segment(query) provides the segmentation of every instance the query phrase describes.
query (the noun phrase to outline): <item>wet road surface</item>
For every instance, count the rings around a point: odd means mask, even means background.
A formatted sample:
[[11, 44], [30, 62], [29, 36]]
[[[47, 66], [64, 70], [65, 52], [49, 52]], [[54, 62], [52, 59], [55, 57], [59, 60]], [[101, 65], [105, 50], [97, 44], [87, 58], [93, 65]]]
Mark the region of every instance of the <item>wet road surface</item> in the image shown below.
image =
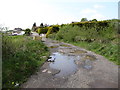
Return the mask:
[[29, 78], [27, 82], [26, 82], [20, 87], [27, 88], [117, 88], [118, 86], [118, 66], [114, 64], [115, 63], [109, 61], [102, 56], [96, 54], [90, 51], [88, 51], [82, 48], [65, 43], [49, 39], [43, 38], [44, 43], [49, 47], [51, 53], [50, 60], [51, 58], [51, 63], [50, 61], [46, 61], [44, 65], [40, 68], [38, 72], [37, 72]]

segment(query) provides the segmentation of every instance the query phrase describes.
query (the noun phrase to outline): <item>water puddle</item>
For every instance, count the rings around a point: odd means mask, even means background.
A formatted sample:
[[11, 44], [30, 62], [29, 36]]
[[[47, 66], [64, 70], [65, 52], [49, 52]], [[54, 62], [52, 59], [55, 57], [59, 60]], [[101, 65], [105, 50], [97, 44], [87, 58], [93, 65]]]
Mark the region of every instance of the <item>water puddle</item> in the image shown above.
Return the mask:
[[80, 50], [75, 50], [69, 53], [77, 54], [86, 53], [88, 52], [81, 50]]
[[60, 44], [60, 46], [65, 47], [72, 47], [70, 45], [62, 44]]
[[91, 60], [87, 59], [89, 60], [85, 60], [83, 66], [83, 68], [88, 69], [88, 70], [93, 68], [91, 67], [93, 66]]
[[83, 60], [84, 60], [88, 59], [92, 61], [96, 60], [96, 58], [95, 57], [90, 55], [86, 55]]
[[51, 55], [52, 59], [56, 60], [55, 61], [51, 63], [50, 62], [50, 67], [54, 69], [60, 70], [60, 72], [54, 76], [58, 76], [63, 77], [68, 75], [73, 74], [76, 72], [77, 68], [77, 66], [74, 61], [74, 57], [72, 56], [68, 56], [64, 54], [57, 52], [55, 53], [54, 53]]
[[97, 60], [96, 59], [95, 57], [90, 55], [86, 55], [82, 60], [83, 60], [83, 68], [88, 69], [89, 70], [93, 68], [93, 61]]
[[58, 51], [59, 45], [51, 45], [53, 46], [49, 46], [51, 52], [55, 52]]
[[51, 46], [48, 48], [58, 48], [60, 46], [55, 45], [57, 46], [53, 45], [55, 46]]
[[[55, 69], [60, 71], [53, 76], [58, 77], [65, 77], [69, 75], [73, 74], [77, 71], [79, 66], [85, 69], [90, 70], [93, 68], [93, 61], [97, 59], [94, 56], [90, 55], [85, 55], [84, 57], [80, 56], [84, 53], [86, 53], [88, 52], [83, 50], [77, 49], [69, 45], [67, 45], [63, 43], [59, 43], [59, 44], [49, 46], [50, 50], [51, 50], [52, 54], [48, 60], [46, 61], [50, 62], [49, 66], [51, 67], [49, 68]], [[77, 61], [78, 64], [74, 63]]]

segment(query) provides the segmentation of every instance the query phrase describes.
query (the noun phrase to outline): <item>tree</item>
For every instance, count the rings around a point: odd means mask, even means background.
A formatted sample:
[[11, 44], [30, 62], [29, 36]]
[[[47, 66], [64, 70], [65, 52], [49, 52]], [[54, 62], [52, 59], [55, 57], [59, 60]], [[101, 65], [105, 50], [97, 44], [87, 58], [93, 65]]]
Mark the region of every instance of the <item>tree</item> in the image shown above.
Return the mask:
[[47, 23], [46, 25], [45, 23], [44, 27], [48, 27]]
[[41, 22], [40, 27], [44, 27], [43, 22], [42, 24]]
[[97, 21], [97, 19], [93, 19], [92, 21]]
[[87, 18], [83, 18], [82, 17], [81, 22], [88, 21]]
[[25, 35], [29, 36], [31, 33], [31, 31], [28, 27], [25, 31]]
[[36, 27], [36, 23], [34, 21], [33, 27]]
[[35, 31], [36, 29], [36, 24], [35, 21], [32, 27], [32, 31]]

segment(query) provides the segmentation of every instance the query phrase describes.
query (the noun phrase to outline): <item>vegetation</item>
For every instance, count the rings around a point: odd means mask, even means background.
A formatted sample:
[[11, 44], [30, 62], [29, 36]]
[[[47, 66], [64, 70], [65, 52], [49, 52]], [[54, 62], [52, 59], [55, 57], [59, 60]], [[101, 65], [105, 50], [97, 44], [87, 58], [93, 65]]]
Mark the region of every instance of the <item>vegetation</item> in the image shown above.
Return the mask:
[[87, 49], [95, 52], [104, 56], [110, 60], [114, 62], [119, 65], [120, 65], [120, 62], [118, 60], [118, 32], [117, 28], [118, 22], [120, 20], [107, 20], [103, 21], [94, 21], [82, 22], [78, 22], [65, 25], [62, 25], [60, 29], [57, 34], [53, 34], [49, 36], [50, 38], [63, 41], [68, 43], [72, 43], [73, 44]]
[[36, 31], [39, 35], [42, 34], [46, 34], [49, 28], [50, 27], [41, 27], [43, 28], [38, 27]]
[[82, 17], [81, 22], [88, 21], [87, 18], [83, 18]]
[[40, 27], [44, 27], [43, 22], [42, 24], [41, 22]]
[[59, 31], [59, 27], [61, 26], [58, 25], [54, 25], [47, 27], [48, 26], [43, 27], [39, 27], [37, 28], [37, 32], [39, 35], [42, 34], [46, 34], [46, 38], [47, 37], [51, 34], [53, 33], [57, 33]]
[[25, 31], [25, 35], [29, 36], [31, 34], [31, 30], [30, 29], [26, 29]]
[[50, 33], [51, 35], [51, 33], [53, 29], [53, 27], [50, 27], [47, 32], [46, 35], [47, 38]]
[[97, 21], [97, 19], [93, 19], [92, 21]]
[[32, 40], [32, 38], [27, 36], [11, 36], [3, 35], [2, 48], [2, 54], [3, 52], [2, 61], [3, 70], [2, 74], [3, 78], [2, 76], [2, 82], [3, 88], [16, 88], [20, 86], [18, 85], [20, 85], [25, 81], [26, 81], [29, 76], [37, 70], [39, 66], [40, 66], [44, 63], [47, 58], [49, 54], [48, 48], [40, 41], [36, 40]]
[[36, 29], [36, 23], [34, 23], [32, 27], [32, 31], [35, 31]]

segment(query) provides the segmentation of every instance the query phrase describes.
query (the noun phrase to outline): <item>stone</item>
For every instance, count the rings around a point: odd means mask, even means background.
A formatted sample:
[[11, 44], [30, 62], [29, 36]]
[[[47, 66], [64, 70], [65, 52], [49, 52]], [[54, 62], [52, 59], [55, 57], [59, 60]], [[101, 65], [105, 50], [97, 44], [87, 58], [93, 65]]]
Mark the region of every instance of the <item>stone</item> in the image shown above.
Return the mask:
[[51, 73], [51, 71], [47, 71], [47, 73]]

